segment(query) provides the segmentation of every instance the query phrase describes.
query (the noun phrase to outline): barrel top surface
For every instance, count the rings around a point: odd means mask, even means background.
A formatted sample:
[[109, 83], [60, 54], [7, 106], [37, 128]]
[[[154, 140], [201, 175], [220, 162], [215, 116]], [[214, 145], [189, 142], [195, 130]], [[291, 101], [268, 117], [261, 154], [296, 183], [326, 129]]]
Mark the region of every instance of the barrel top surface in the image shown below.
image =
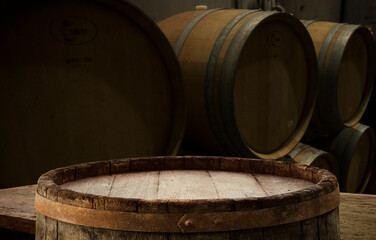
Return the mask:
[[[83, 162], [125, 157], [163, 155], [176, 154], [182, 138], [185, 122], [185, 109], [183, 85], [178, 62], [168, 41], [156, 24], [138, 9], [125, 2], [109, 0], [87, 1], [38, 1], [14, 9], [10, 7], [9, 13], [1, 10], [0, 28], [3, 36], [0, 41], [0, 73], [1, 95], [0, 112], [8, 117], [0, 120], [0, 145], [7, 144], [7, 150], [0, 153], [1, 160], [14, 162], [10, 169], [0, 168], [1, 176], [15, 168], [14, 165], [21, 165], [21, 173], [12, 175], [33, 175], [33, 183], [43, 171], [61, 166]], [[49, 161], [52, 156], [55, 160]]]
[[288, 177], [277, 176], [268, 174], [255, 174], [239, 172], [214, 171], [194, 170], [170, 170], [168, 171], [157, 171], [141, 172], [118, 174], [94, 177], [82, 179], [66, 183], [61, 185], [61, 189], [69, 189], [81, 193], [94, 194], [102, 196], [125, 198], [136, 198], [152, 200], [155, 199], [183, 200], [204, 199], [222, 199], [227, 198], [231, 199], [253, 197], [262, 197], [295, 192], [313, 186], [312, 182], [305, 180]]

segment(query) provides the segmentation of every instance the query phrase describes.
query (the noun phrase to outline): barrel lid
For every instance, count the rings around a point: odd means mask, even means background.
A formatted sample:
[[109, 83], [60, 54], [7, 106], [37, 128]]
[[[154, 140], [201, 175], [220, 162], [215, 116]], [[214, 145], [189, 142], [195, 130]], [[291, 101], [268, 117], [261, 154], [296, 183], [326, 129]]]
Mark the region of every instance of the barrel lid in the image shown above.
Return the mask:
[[[39, 178], [36, 202], [36, 211], [54, 219], [87, 226], [121, 230], [151, 232], [204, 232], [238, 230], [270, 226], [293, 222], [314, 217], [335, 209], [339, 204], [339, 195], [338, 186], [335, 176], [325, 170], [301, 165], [272, 161], [252, 159], [211, 157], [171, 157], [137, 158], [82, 164], [50, 171]], [[261, 221], [255, 220], [270, 213], [271, 217]], [[282, 183], [279, 190], [274, 187], [278, 182]], [[111, 197], [110, 191], [118, 193]], [[96, 190], [103, 193], [97, 195]]]

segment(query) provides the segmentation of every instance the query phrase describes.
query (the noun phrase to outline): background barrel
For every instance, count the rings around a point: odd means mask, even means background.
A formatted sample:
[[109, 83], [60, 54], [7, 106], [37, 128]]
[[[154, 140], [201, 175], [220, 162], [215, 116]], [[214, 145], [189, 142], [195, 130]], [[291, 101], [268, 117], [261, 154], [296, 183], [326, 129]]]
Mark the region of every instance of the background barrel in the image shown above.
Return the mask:
[[51, 171], [45, 174], [39, 179], [35, 205], [37, 214], [36, 231], [36, 239], [154, 239], [285, 239], [300, 240], [314, 237], [316, 239], [339, 239], [338, 218], [338, 209], [340, 197], [337, 180], [334, 175], [325, 170], [285, 162], [248, 159], [213, 157], [160, 157], [156, 158], [137, 158], [108, 161], [71, 166]]
[[344, 127], [350, 127], [356, 124], [361, 118], [367, 106], [372, 90], [374, 79], [374, 67], [375, 61], [372, 37], [368, 29], [359, 25], [316, 21], [303, 21], [314, 42], [317, 56], [319, 85], [318, 97], [312, 121], [314, 125], [325, 129], [332, 134], [338, 132]]
[[373, 129], [365, 125], [357, 123], [355, 126], [346, 128], [341, 131], [331, 145], [330, 151], [337, 159], [339, 163], [340, 173], [339, 180], [341, 191], [346, 192], [354, 192], [363, 193], [370, 178], [375, 159], [375, 135]]
[[189, 146], [204, 149], [207, 154], [219, 154], [249, 156], [278, 159], [288, 153], [299, 142], [311, 118], [316, 95], [317, 84], [316, 71], [316, 59], [312, 41], [303, 25], [294, 17], [289, 14], [254, 10], [232, 10], [212, 9], [207, 11], [197, 11], [185, 12], [168, 18], [160, 22], [159, 25], [173, 46], [180, 63], [185, 83], [187, 106], [187, 127], [185, 136]]
[[335, 157], [331, 154], [327, 152], [302, 143], [299, 143], [290, 153], [283, 158], [284, 161], [294, 162], [296, 163], [303, 164], [320, 168], [325, 169], [333, 173], [338, 179], [339, 175], [339, 168], [338, 163]]
[[176, 153], [183, 135], [185, 120], [185, 109], [183, 85], [177, 59], [169, 43], [156, 24], [139, 10], [126, 2], [113, 0], [86, 1], [60, 0], [46, 1], [38, 0], [27, 2], [2, 2], [0, 12], [0, 26], [2, 34], [0, 44], [0, 188], [36, 183], [38, 177], [47, 170], [75, 163], [93, 161], [131, 156], [146, 156], [172, 154]]

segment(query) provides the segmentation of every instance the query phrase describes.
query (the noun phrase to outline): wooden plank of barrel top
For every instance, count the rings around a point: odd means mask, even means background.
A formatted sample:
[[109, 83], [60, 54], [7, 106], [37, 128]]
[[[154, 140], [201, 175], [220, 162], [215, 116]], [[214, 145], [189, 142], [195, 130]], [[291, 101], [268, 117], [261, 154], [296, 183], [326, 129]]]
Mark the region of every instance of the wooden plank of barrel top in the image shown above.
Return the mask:
[[30, 184], [35, 183], [42, 173], [54, 168], [82, 162], [136, 156], [170, 155], [176, 153], [182, 138], [185, 121], [185, 107], [183, 89], [179, 65], [171, 46], [157, 25], [138, 9], [124, 1], [108, 0], [89, 1], [59, 0], [47, 1], [38, 0], [21, 4], [10, 1], [3, 1], [0, 10], [0, 26], [2, 34], [0, 41], [0, 111], [1, 115], [0, 122], [0, 188]]
[[85, 238], [104, 239], [112, 238], [121, 239], [204, 239], [303, 239], [305, 235], [315, 236], [319, 239], [339, 239], [338, 221], [339, 189], [335, 176], [326, 170], [291, 163], [253, 159], [214, 157], [156, 157], [152, 158], [138, 158], [99, 162], [77, 165], [50, 171], [39, 178], [35, 204], [37, 214], [36, 227], [36, 239], [58, 239], [62, 238], [77, 239]]
[[331, 154], [322, 150], [313, 147], [303, 143], [299, 143], [290, 153], [283, 158], [283, 160], [296, 163], [303, 164], [320, 168], [325, 169], [333, 173], [338, 179], [339, 175], [339, 168], [338, 163], [335, 157]]
[[333, 142], [330, 147], [330, 152], [338, 159], [340, 171], [339, 180], [341, 191], [346, 192], [356, 192], [363, 193], [369, 181], [374, 166], [375, 156], [375, 134], [373, 129], [366, 125], [360, 124], [359, 123], [352, 127], [348, 127], [341, 131]]
[[310, 120], [316, 95], [317, 83], [316, 73], [317, 69], [314, 49], [311, 38], [302, 24], [290, 14], [252, 10], [212, 9], [205, 11], [194, 11], [181, 13], [161, 21], [159, 25], [173, 46], [181, 66], [186, 88], [187, 110], [187, 125], [185, 137], [190, 144], [213, 154], [252, 156], [270, 159], [277, 159], [287, 154], [300, 140]]
[[361, 118], [367, 106], [371, 93], [374, 80], [374, 69], [375, 57], [372, 37], [368, 29], [362, 26], [349, 24], [315, 21], [312, 20], [308, 21], [302, 20], [311, 36], [315, 46], [318, 61], [319, 92], [314, 114], [312, 119], [312, 123], [323, 128], [332, 133], [340, 130], [345, 126], [350, 127], [356, 124]]

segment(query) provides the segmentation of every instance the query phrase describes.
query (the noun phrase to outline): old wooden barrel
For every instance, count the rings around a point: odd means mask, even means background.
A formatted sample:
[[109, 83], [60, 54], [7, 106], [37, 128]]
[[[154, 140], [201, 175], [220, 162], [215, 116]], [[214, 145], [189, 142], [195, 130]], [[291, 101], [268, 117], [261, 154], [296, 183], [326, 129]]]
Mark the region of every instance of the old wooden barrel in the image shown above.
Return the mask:
[[185, 12], [168, 18], [160, 22], [159, 25], [173, 46], [181, 66], [185, 84], [187, 104], [187, 125], [185, 137], [191, 146], [195, 145], [211, 154], [254, 156], [271, 159], [277, 159], [287, 154], [300, 140], [311, 118], [316, 95], [317, 81], [316, 73], [317, 69], [314, 48], [311, 38], [301, 22], [289, 14], [254, 10], [211, 9], [206, 11], [197, 11]]
[[339, 190], [337, 181], [334, 175], [325, 170], [307, 166], [283, 162], [251, 159], [213, 157], [191, 157], [169, 157], [137, 158], [107, 161], [84, 164], [53, 170], [45, 174], [39, 179], [35, 205], [37, 214], [36, 239], [196, 239], [303, 239], [314, 237], [318, 239], [339, 239], [338, 222]]
[[327, 152], [313, 147], [303, 143], [299, 143], [290, 153], [283, 158], [284, 161], [294, 162], [296, 163], [303, 164], [320, 168], [325, 169], [333, 173], [338, 179], [339, 173], [339, 168], [338, 163], [335, 157], [331, 154]]
[[0, 133], [0, 188], [35, 183], [40, 175], [48, 170], [77, 163], [125, 157], [165, 155], [175, 154], [181, 142], [185, 121], [185, 108], [183, 86], [179, 65], [171, 46], [156, 24], [138, 9], [123, 1], [109, 0], [90, 1], [56, 0], [50, 1], [36, 0], [21, 4], [10, 1], [3, 1], [0, 6], [0, 26], [2, 34], [0, 41]]
[[319, 92], [314, 115], [312, 119], [314, 124], [333, 132], [340, 130], [345, 126], [350, 127], [356, 124], [361, 118], [367, 106], [371, 94], [374, 78], [374, 71], [375, 57], [372, 37], [368, 29], [359, 25], [316, 21], [311, 20], [303, 22], [311, 36], [315, 46], [318, 62]]
[[375, 159], [375, 134], [373, 129], [366, 125], [360, 124], [359, 123], [352, 127], [348, 127], [341, 131], [331, 145], [330, 150], [332, 154], [336, 157], [339, 163], [340, 172], [339, 177], [339, 182], [342, 192], [355, 192], [362, 193], [365, 189], [370, 178]]

